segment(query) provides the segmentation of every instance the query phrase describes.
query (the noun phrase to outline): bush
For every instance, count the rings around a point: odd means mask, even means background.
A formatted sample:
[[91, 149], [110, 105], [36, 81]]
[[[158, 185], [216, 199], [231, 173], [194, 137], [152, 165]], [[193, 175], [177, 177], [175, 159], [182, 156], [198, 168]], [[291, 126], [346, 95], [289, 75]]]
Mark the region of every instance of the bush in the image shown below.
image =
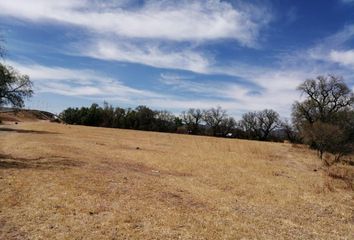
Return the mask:
[[[305, 126], [302, 132], [304, 142], [312, 148], [317, 150], [319, 156], [324, 162], [328, 166], [329, 166], [339, 161], [341, 157], [350, 154], [353, 150], [353, 145], [347, 131], [336, 125], [318, 121], [311, 125], [309, 124]], [[330, 153], [334, 155], [334, 160], [328, 160], [325, 158], [323, 158], [323, 154], [326, 152]]]

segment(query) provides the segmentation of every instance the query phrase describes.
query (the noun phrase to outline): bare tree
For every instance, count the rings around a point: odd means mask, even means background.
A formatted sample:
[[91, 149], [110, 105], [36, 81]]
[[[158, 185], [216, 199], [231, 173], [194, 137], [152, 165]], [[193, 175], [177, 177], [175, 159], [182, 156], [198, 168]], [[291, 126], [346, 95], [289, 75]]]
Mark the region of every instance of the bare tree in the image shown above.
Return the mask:
[[182, 112], [181, 117], [183, 121], [183, 122], [186, 126], [188, 131], [189, 132], [193, 134], [199, 134], [200, 132], [200, 125], [202, 121], [203, 115], [203, 114], [202, 110], [198, 109], [190, 108], [187, 112], [185, 111]]
[[305, 121], [311, 124], [317, 121], [326, 122], [331, 122], [334, 114], [347, 109], [354, 103], [354, 95], [347, 85], [344, 83], [342, 78], [332, 75], [327, 76], [319, 76], [315, 79], [309, 79], [302, 83], [298, 88], [302, 95], [305, 95], [305, 100], [302, 102], [296, 102], [293, 106], [293, 114], [294, 122], [298, 122]]
[[[324, 160], [325, 165], [329, 166], [339, 161], [341, 157], [351, 153], [353, 150], [354, 145], [350, 138], [350, 133], [339, 126], [333, 124], [325, 123], [318, 121], [311, 125], [307, 123], [306, 131], [303, 132], [304, 142], [310, 144], [314, 144], [313, 148], [314, 147], [317, 151], [320, 158]], [[325, 152], [332, 153], [335, 159], [330, 162], [322, 157]]]
[[216, 108], [212, 108], [208, 110], [204, 110], [203, 115], [203, 119], [205, 122], [208, 128], [211, 132], [211, 135], [215, 136], [221, 134], [222, 134], [221, 131], [220, 126], [221, 128], [221, 124], [227, 117], [226, 111], [224, 110], [219, 106]]
[[259, 125], [258, 116], [257, 112], [250, 112], [243, 114], [242, 119], [239, 121], [238, 125], [246, 134], [247, 138], [253, 139], [257, 139], [257, 135], [258, 137], [260, 135], [259, 130]]
[[222, 132], [223, 136], [225, 136], [229, 133], [232, 133], [236, 127], [237, 124], [234, 118], [232, 117], [228, 117], [226, 118], [225, 118], [221, 121], [220, 126], [221, 134]]
[[305, 143], [318, 151], [321, 158], [324, 152], [328, 152], [334, 154], [337, 161], [344, 155], [348, 154], [354, 150], [352, 146], [354, 142], [354, 114], [353, 110], [354, 98], [354, 94], [344, 82], [342, 78], [336, 76], [331, 75], [327, 76], [319, 76], [315, 79], [308, 79], [297, 88], [305, 98], [303, 102], [294, 102], [292, 115], [294, 123]]
[[263, 140], [267, 140], [272, 132], [280, 125], [279, 114], [273, 110], [269, 109], [266, 109], [262, 111], [250, 112], [243, 115], [241, 120], [239, 123], [239, 125], [243, 131], [245, 131], [249, 138]]
[[282, 121], [280, 125], [285, 134], [286, 138], [291, 142], [299, 142], [299, 134], [296, 128], [286, 119], [287, 120]]
[[279, 127], [280, 122], [279, 118], [279, 114], [273, 110], [269, 109], [266, 109], [258, 113], [259, 116], [258, 116], [260, 124], [260, 130], [261, 134], [260, 138], [261, 140], [265, 140], [268, 139], [269, 136], [272, 131]]

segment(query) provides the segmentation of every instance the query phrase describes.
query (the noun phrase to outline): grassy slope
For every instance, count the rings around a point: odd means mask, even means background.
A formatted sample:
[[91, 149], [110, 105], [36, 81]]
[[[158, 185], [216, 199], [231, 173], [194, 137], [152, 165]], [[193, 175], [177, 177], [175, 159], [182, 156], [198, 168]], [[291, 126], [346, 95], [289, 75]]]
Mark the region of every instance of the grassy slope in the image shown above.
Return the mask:
[[0, 131], [0, 239], [177, 239], [238, 239], [242, 238], [277, 239], [354, 239], [354, 194], [338, 182], [333, 192], [328, 189], [329, 180], [320, 168], [320, 162], [313, 153], [302, 147], [295, 147], [285, 144], [144, 132], [72, 126], [39, 122], [7, 126], [22, 131]]

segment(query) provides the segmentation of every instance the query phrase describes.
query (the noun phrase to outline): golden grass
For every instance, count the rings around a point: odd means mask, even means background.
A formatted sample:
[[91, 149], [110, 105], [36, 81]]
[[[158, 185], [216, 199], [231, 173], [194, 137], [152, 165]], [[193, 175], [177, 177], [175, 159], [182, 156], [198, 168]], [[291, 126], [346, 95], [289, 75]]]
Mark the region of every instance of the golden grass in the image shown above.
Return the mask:
[[354, 239], [354, 192], [339, 184], [332, 184], [316, 155], [304, 147], [295, 147], [290, 144], [272, 143], [182, 135], [64, 125], [41, 122], [28, 122], [4, 127], [15, 131], [0, 131], [0, 239], [243, 239]]

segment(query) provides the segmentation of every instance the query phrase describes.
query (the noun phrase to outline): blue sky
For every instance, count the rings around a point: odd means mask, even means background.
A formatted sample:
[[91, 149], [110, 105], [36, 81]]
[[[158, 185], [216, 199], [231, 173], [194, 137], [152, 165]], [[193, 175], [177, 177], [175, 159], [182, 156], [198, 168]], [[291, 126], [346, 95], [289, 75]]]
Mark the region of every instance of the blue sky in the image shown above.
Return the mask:
[[289, 116], [292, 103], [300, 97], [294, 88], [307, 78], [313, 78], [320, 74], [335, 74], [343, 77], [350, 87], [354, 88], [354, 0], [274, 0], [252, 1], [232, 0], [228, 1], [212, 0], [109, 0], [105, 1], [91, 0], [63, 0], [59, 1], [37, 0], [0, 0], [0, 30], [6, 41], [7, 54], [6, 63], [29, 75], [35, 86], [35, 96], [26, 103], [27, 107], [43, 109], [58, 113], [68, 107], [88, 106], [93, 102], [101, 103], [105, 100], [115, 106], [128, 107], [146, 105], [155, 109], [166, 109], [176, 113], [189, 108], [206, 108], [220, 106], [237, 118], [244, 112], [272, 108], [285, 117]]

